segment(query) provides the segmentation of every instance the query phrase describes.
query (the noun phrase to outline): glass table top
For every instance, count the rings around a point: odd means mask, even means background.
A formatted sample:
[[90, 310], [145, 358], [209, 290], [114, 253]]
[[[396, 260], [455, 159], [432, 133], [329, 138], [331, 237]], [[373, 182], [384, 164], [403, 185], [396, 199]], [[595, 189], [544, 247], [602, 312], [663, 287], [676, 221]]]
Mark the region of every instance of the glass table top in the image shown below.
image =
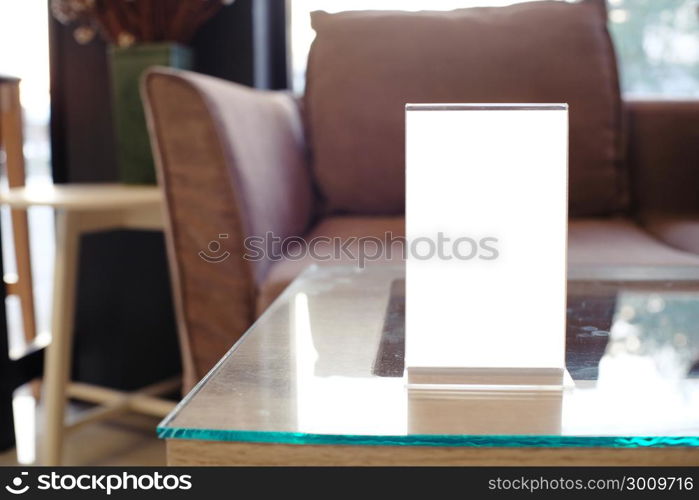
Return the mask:
[[[566, 364], [575, 386], [560, 392], [455, 391], [426, 392], [408, 391], [403, 378], [404, 329], [404, 267], [372, 266], [362, 269], [346, 267], [318, 267], [309, 269], [296, 279], [226, 355], [157, 428], [160, 438], [298, 444], [580, 447], [699, 446], [699, 269], [673, 268], [670, 274], [633, 269], [569, 269], [566, 345]], [[522, 336], [536, 326], [523, 325]]]

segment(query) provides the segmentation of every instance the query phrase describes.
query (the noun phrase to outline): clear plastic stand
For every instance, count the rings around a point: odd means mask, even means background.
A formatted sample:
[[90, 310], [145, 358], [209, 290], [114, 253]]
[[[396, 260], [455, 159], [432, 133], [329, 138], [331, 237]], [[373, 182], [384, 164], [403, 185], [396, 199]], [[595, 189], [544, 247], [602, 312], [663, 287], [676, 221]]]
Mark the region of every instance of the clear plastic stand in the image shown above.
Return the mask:
[[408, 248], [406, 271], [406, 364], [408, 387], [414, 390], [449, 390], [558, 391], [571, 383], [565, 369], [568, 105], [564, 104], [410, 104], [406, 106], [406, 225]]

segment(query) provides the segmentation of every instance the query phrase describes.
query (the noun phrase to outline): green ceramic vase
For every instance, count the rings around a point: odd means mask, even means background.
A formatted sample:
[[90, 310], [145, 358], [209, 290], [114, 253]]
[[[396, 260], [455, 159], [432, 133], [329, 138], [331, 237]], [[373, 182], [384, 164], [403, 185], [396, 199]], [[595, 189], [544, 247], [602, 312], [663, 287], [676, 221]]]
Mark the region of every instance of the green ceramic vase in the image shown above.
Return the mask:
[[152, 66], [165, 66], [183, 69], [192, 69], [192, 54], [190, 49], [184, 46], [172, 43], [153, 43], [151, 44], [138, 44], [127, 48], [110, 47], [109, 52], [113, 98], [114, 118], [120, 181], [129, 184], [155, 184], [156, 180], [153, 156], [151, 150], [145, 118], [144, 110], [139, 90], [140, 77], [146, 69]]

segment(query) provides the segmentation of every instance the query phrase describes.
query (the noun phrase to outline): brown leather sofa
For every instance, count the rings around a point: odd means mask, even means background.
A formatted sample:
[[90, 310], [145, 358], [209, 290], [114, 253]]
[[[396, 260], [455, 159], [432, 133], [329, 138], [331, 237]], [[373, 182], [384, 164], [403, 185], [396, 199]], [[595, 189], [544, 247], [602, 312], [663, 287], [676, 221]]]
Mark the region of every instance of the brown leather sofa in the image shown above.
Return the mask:
[[[202, 377], [278, 294], [311, 260], [245, 260], [244, 238], [273, 232], [278, 237], [357, 236], [403, 234], [404, 180], [403, 108], [406, 102], [568, 102], [570, 107], [570, 194], [569, 259], [570, 265], [679, 267], [699, 265], [699, 102], [622, 102], [603, 0], [585, 0], [576, 4], [546, 1], [501, 8], [467, 9], [446, 13], [354, 12], [338, 14], [314, 13], [313, 25], [318, 35], [310, 52], [305, 95], [299, 101], [287, 93], [260, 91], [193, 73], [153, 68], [144, 79], [144, 92], [161, 185], [167, 197], [169, 245], [187, 385]], [[231, 256], [213, 264], [198, 255], [221, 235], [221, 249]], [[537, 185], [521, 186], [536, 197]]]

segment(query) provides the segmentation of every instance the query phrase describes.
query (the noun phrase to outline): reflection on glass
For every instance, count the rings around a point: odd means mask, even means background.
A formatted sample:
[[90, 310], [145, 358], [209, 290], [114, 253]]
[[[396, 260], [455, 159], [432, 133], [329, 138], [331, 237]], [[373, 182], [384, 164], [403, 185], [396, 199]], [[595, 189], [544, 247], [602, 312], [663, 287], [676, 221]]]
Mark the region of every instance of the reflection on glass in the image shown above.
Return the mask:
[[699, 356], [699, 294], [688, 292], [661, 293], [634, 291], [623, 291], [618, 295], [617, 306], [611, 331], [611, 337], [603, 363], [610, 364], [610, 360], [614, 360], [614, 366], [628, 365], [626, 369], [618, 369], [614, 376], [626, 377], [639, 376], [633, 368], [645, 366], [641, 371], [646, 377], [651, 376], [658, 379], [668, 379], [673, 385], [686, 376], [690, 368]]
[[[342, 358], [336, 351], [346, 349], [351, 358], [353, 346], [344, 339], [331, 336], [322, 326], [329, 327], [318, 314], [313, 318], [321, 324], [317, 331], [312, 328], [312, 321], [309, 305], [309, 295], [300, 291], [294, 295], [290, 318], [293, 347], [296, 419], [299, 432], [316, 433], [345, 433], [350, 429], [352, 434], [371, 434], [384, 432], [404, 434], [407, 423], [406, 412], [407, 402], [403, 390], [402, 378], [373, 378], [369, 372], [361, 372], [355, 376], [350, 376], [355, 369], [343, 365]], [[324, 299], [322, 295], [314, 295], [312, 299], [316, 307], [323, 306]], [[336, 331], [341, 332], [340, 325], [335, 325]], [[329, 337], [336, 341], [328, 343]], [[316, 343], [324, 348], [318, 350]], [[363, 401], [357, 406], [356, 401]]]
[[409, 434], [513, 435], [559, 435], [561, 431], [561, 422], [563, 391], [553, 391], [529, 392], [519, 391], [492, 391], [454, 392], [450, 394], [428, 393], [408, 392], [408, 405]]
[[603, 426], [610, 432], [629, 434], [661, 432], [670, 435], [696, 434], [699, 421], [699, 380], [686, 377], [699, 352], [699, 294], [691, 292], [632, 289], [621, 290], [617, 295], [609, 342], [599, 365], [599, 377], [597, 383], [582, 386], [565, 398], [564, 421], [567, 427], [585, 432]]
[[[317, 268], [306, 272], [265, 313], [233, 351], [159, 428], [160, 437], [172, 438], [287, 443], [380, 444], [474, 446], [699, 446], [699, 378], [686, 377], [689, 352], [696, 352], [699, 305], [699, 281], [615, 282], [581, 281], [569, 283], [567, 362], [576, 386], [560, 395], [499, 391], [470, 394], [454, 392], [436, 399], [428, 394], [408, 394], [403, 376], [378, 376], [374, 366], [388, 334], [392, 342], [402, 329], [397, 315], [402, 309], [390, 306], [392, 294], [401, 293], [395, 283], [404, 278], [404, 268], [383, 266], [360, 270], [339, 267]], [[393, 311], [387, 327], [387, 311]]]

